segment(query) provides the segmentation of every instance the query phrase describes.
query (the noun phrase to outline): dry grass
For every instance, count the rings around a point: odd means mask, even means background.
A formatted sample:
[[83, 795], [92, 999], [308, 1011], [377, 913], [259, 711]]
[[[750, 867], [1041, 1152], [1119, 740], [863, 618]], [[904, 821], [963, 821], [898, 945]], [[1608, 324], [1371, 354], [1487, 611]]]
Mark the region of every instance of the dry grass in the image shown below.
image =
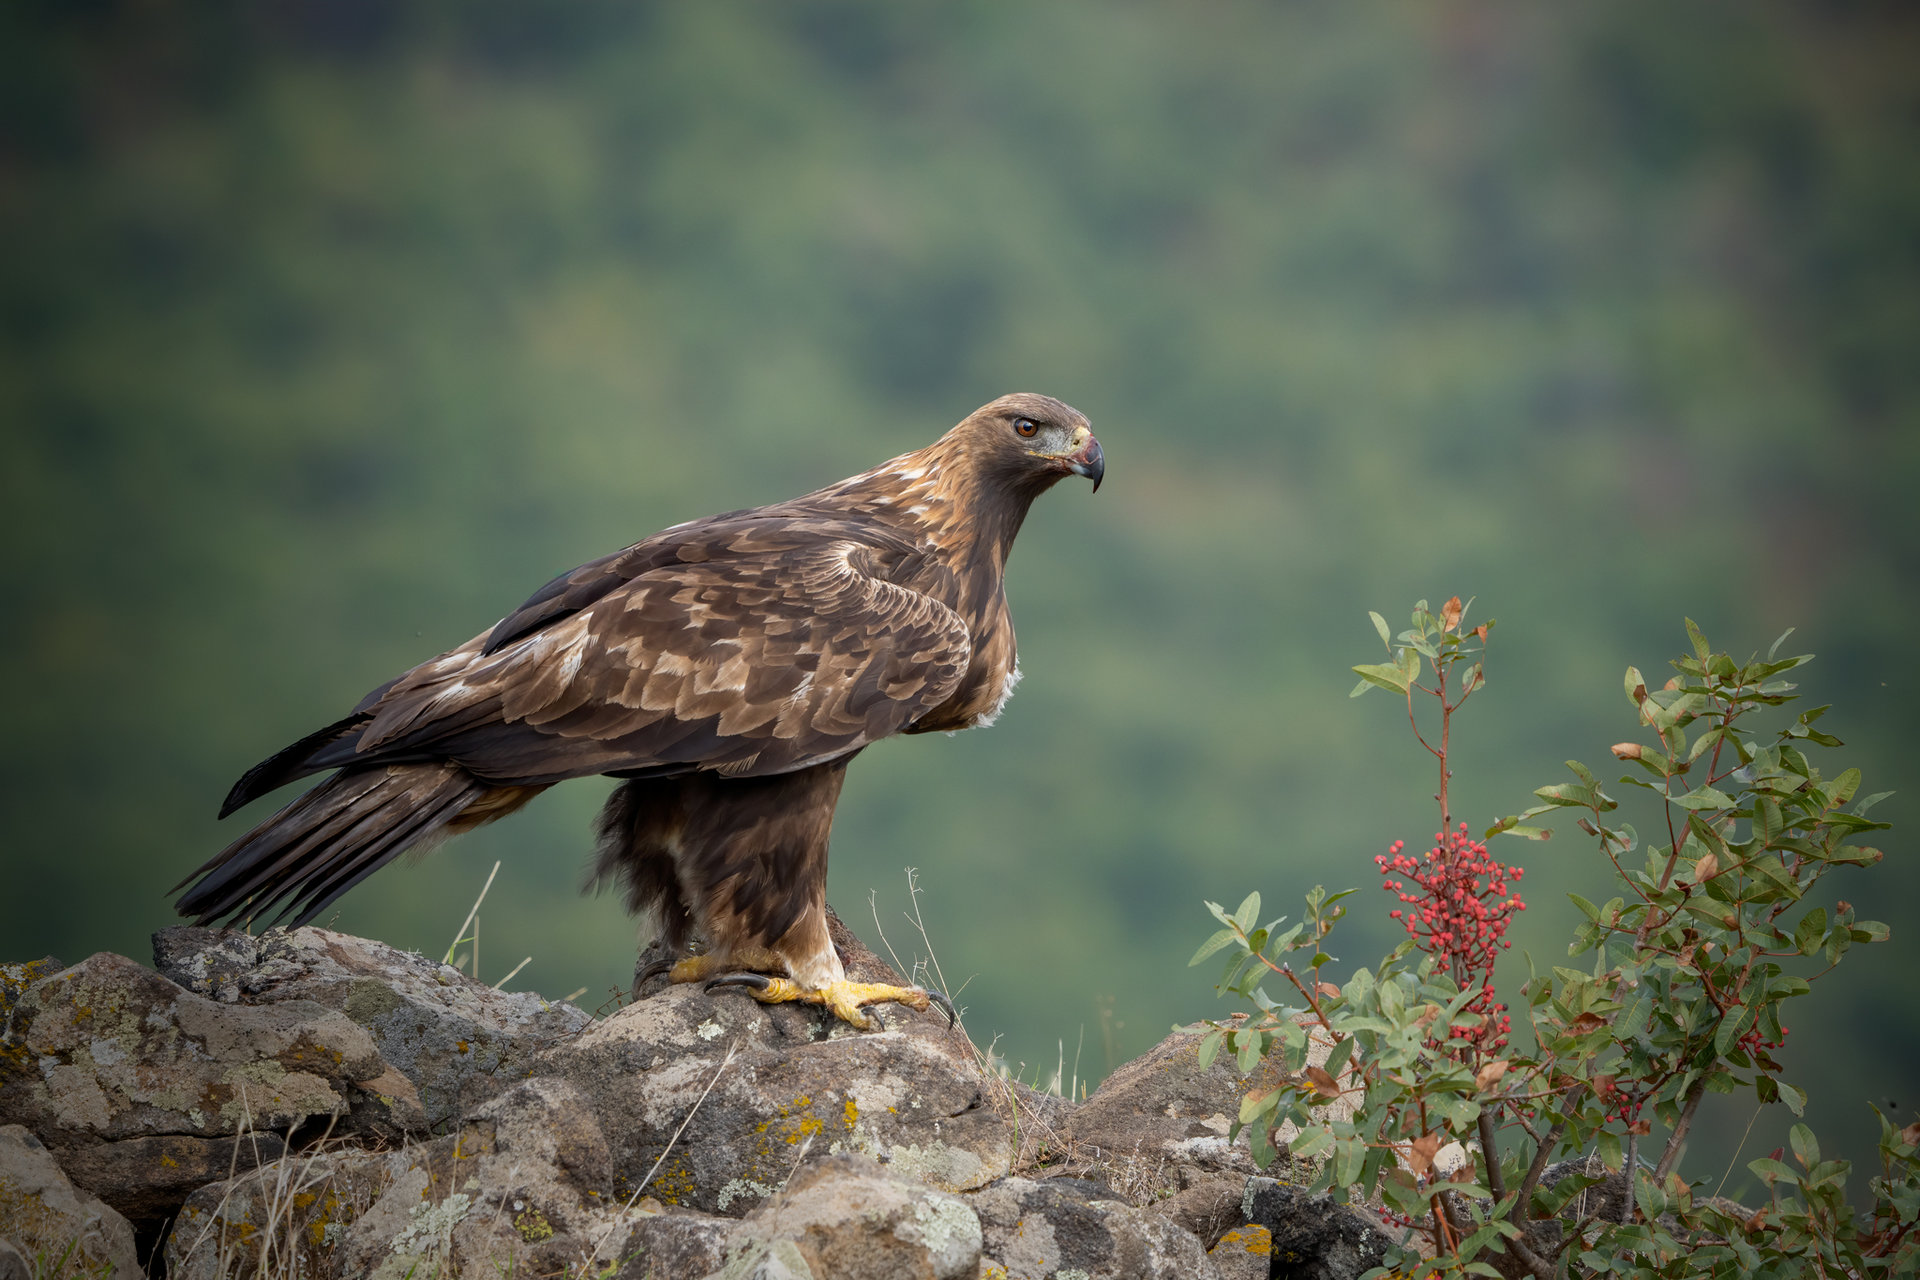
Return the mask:
[[[1029, 1067], [1023, 1062], [1012, 1066], [996, 1052], [997, 1036], [983, 1049], [967, 1030], [964, 1007], [957, 999], [972, 979], [968, 978], [957, 990], [949, 987], [921, 911], [917, 868], [905, 868], [910, 908], [903, 916], [918, 936], [924, 950], [910, 966], [902, 962], [886, 933], [878, 912], [877, 894], [870, 892], [870, 906], [878, 936], [896, 970], [913, 982], [938, 988], [955, 1001], [957, 1025], [981, 1075], [989, 1085], [995, 1110], [1010, 1122], [1015, 1136], [1014, 1173], [1072, 1160], [1072, 1140], [1061, 1123], [1066, 1109], [1086, 1096], [1086, 1086], [1079, 1076], [1080, 1044], [1069, 1068], [1061, 1039], [1058, 1057], [1050, 1078], [1043, 1067], [1035, 1067], [1031, 1084], [1024, 1077]], [[1057, 1106], [1042, 1100], [1055, 1099]]]

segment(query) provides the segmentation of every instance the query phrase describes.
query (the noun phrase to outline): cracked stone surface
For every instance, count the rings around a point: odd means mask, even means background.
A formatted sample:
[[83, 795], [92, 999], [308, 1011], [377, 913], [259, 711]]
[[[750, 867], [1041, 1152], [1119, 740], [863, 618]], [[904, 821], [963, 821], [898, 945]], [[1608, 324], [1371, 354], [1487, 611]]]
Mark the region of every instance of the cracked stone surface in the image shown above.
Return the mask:
[[313, 927], [270, 930], [256, 938], [239, 931], [182, 926], [153, 935], [156, 968], [177, 983], [223, 1004], [264, 1006], [292, 1000], [310, 1001], [341, 1013], [366, 1030], [383, 1059], [414, 1083], [429, 1126], [438, 1131], [532, 1074], [538, 1053], [591, 1026], [591, 1016], [571, 1005], [547, 1001], [533, 992], [501, 992], [450, 967], [375, 941]]
[[127, 1220], [96, 1198], [75, 1189], [50, 1152], [26, 1127], [0, 1124], [0, 1242], [10, 1246], [11, 1258], [0, 1253], [0, 1273], [13, 1268], [23, 1277], [40, 1273], [38, 1260], [68, 1259], [62, 1275], [115, 1275], [137, 1277], [143, 1274], [138, 1261], [133, 1230]]
[[[646, 996], [542, 1055], [541, 1070], [571, 1080], [600, 1118], [612, 1151], [616, 1193], [624, 1195], [666, 1154], [646, 1193], [667, 1204], [738, 1217], [773, 1195], [806, 1157], [846, 1153], [870, 1156], [900, 1174], [940, 1190], [963, 1191], [982, 1186], [1009, 1172], [1015, 1136], [1009, 1117], [993, 1105], [995, 1083], [982, 1073], [972, 1046], [939, 1012], [885, 1006], [886, 1031], [860, 1032], [812, 1005], [761, 1005], [736, 989], [707, 994], [697, 985], [653, 985]], [[863, 947], [843, 943], [843, 956], [855, 980], [899, 983], [899, 977]], [[668, 1152], [668, 1144], [684, 1121], [687, 1129]]]
[[967, 1198], [983, 1226], [983, 1276], [1016, 1280], [1066, 1280], [1067, 1276], [1095, 1280], [1217, 1280], [1220, 1274], [1197, 1238], [1163, 1216], [1119, 1202], [1105, 1186], [1064, 1177], [1037, 1181], [1012, 1176]]
[[159, 1135], [215, 1136], [325, 1123], [339, 1114], [341, 1131], [400, 1133], [422, 1123], [417, 1096], [411, 1084], [386, 1064], [365, 1031], [346, 1017], [309, 1001], [291, 1001], [265, 1008], [229, 1007], [192, 993], [124, 957], [102, 952], [77, 965], [46, 976], [19, 993], [0, 1028], [0, 1123], [23, 1123], [54, 1149]]

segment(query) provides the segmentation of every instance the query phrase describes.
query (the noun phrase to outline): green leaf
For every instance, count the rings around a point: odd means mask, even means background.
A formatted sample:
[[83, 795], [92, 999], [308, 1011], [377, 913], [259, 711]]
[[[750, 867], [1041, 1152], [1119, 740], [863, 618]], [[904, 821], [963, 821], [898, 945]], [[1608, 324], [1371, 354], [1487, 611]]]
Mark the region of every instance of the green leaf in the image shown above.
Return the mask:
[[1788, 1106], [1794, 1115], [1799, 1116], [1803, 1114], [1805, 1105], [1808, 1099], [1807, 1093], [1794, 1085], [1781, 1081], [1777, 1085], [1782, 1099]]
[[1303, 1131], [1289, 1142], [1289, 1152], [1295, 1159], [1312, 1159], [1323, 1153], [1333, 1142], [1332, 1135], [1325, 1126], [1317, 1126]]
[[1589, 787], [1576, 784], [1554, 784], [1536, 789], [1533, 794], [1550, 806], [1588, 807], [1593, 803], [1593, 790]]
[[1710, 786], [1703, 785], [1683, 795], [1669, 797], [1670, 803], [1689, 810], [1727, 810], [1735, 807], [1735, 802], [1729, 797]]
[[1790, 1131], [1790, 1144], [1795, 1155], [1802, 1165], [1810, 1169], [1820, 1162], [1820, 1149], [1816, 1138], [1810, 1128], [1803, 1124], [1795, 1124]]
[[1711, 652], [1708, 642], [1691, 618], [1686, 618], [1685, 627], [1694, 649], [1696, 658], [1703, 663], [1707, 661]]
[[[1351, 669], [1361, 677], [1364, 685], [1376, 686], [1405, 695], [1412, 680], [1402, 667], [1390, 664], [1358, 664]], [[1355, 697], [1361, 690], [1355, 690]], [[1415, 663], [1419, 662], [1416, 654]]]
[[1716, 1028], [1714, 1036], [1714, 1048], [1716, 1055], [1723, 1057], [1730, 1051], [1734, 1043], [1742, 1033], [1747, 1011], [1743, 1004], [1736, 1004], [1727, 1010]]
[[1596, 1149], [1603, 1165], [1609, 1172], [1619, 1172], [1624, 1165], [1624, 1155], [1619, 1134], [1611, 1131], [1602, 1131], [1596, 1135]]
[[1336, 1146], [1334, 1162], [1334, 1180], [1336, 1185], [1349, 1186], [1353, 1183], [1366, 1156], [1366, 1147], [1363, 1141], [1357, 1138], [1341, 1140]]
[[1767, 653], [1767, 660], [1772, 661], [1781, 645], [1794, 632], [1795, 628], [1790, 627], [1777, 638], [1770, 647]]
[[1625, 690], [1631, 702], [1637, 707], [1647, 698], [1648, 694], [1644, 677], [1637, 667], [1629, 666], [1625, 674]]
[[1857, 816], [1864, 816], [1869, 809], [1895, 793], [1891, 791], [1884, 792], [1875, 793], [1859, 801], [1855, 806], [1853, 812]]
[[1794, 940], [1801, 954], [1811, 956], [1817, 952], [1824, 941], [1827, 930], [1827, 911], [1822, 907], [1815, 907], [1802, 918], [1795, 929]]
[[1253, 928], [1258, 917], [1261, 898], [1257, 890], [1248, 895], [1234, 914], [1233, 920], [1242, 932], [1248, 932]]
[[1199, 1066], [1203, 1072], [1211, 1066], [1216, 1057], [1221, 1046], [1223, 1031], [1219, 1028], [1213, 1028], [1203, 1038], [1198, 1049]]
[[1369, 616], [1384, 644], [1391, 650], [1391, 631], [1385, 619], [1377, 612], [1369, 611]]
[[1221, 949], [1234, 941], [1235, 935], [1231, 929], [1222, 929], [1213, 934], [1197, 951], [1189, 963], [1189, 968], [1197, 965]]

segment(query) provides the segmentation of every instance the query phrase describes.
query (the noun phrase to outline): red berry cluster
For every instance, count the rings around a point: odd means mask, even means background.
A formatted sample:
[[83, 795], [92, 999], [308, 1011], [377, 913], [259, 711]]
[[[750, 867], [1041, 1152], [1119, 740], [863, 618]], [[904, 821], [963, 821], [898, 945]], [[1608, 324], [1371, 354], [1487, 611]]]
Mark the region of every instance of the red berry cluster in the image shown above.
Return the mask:
[[1641, 1099], [1619, 1088], [1611, 1077], [1600, 1077], [1596, 1083], [1596, 1092], [1609, 1108], [1608, 1116], [1629, 1123], [1637, 1120], [1643, 1103]]
[[1390, 917], [1401, 920], [1421, 950], [1446, 961], [1460, 986], [1479, 985], [1482, 991], [1466, 1008], [1484, 1019], [1479, 1027], [1456, 1029], [1452, 1034], [1485, 1050], [1505, 1047], [1512, 1026], [1504, 1004], [1495, 1001], [1492, 977], [1497, 954], [1511, 945], [1505, 938], [1512, 914], [1526, 908], [1515, 887], [1524, 869], [1500, 863], [1489, 855], [1485, 844], [1471, 839], [1463, 822], [1457, 831], [1436, 833], [1434, 846], [1419, 860], [1403, 852], [1404, 842], [1394, 841], [1386, 855], [1375, 857], [1386, 889], [1408, 906], [1391, 910]]
[[1768, 1040], [1763, 1038], [1757, 1024], [1737, 1039], [1735, 1047], [1746, 1051], [1757, 1059], [1765, 1049], [1782, 1048], [1791, 1029], [1783, 1025], [1780, 1029], [1780, 1038], [1776, 1040]]

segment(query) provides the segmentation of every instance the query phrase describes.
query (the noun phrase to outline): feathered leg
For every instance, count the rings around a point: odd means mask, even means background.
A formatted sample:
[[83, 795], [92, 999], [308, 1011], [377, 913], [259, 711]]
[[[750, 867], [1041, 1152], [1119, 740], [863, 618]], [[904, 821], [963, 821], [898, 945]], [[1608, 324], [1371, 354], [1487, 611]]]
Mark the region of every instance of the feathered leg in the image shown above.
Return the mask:
[[884, 1025], [863, 1007], [889, 1001], [922, 1010], [937, 1002], [952, 1013], [946, 997], [922, 989], [850, 982], [827, 931], [825, 895], [828, 835], [845, 768], [845, 759], [788, 774], [762, 778], [729, 779], [705, 773], [628, 781], [611, 798], [601, 818], [602, 845], [595, 879], [624, 881], [631, 910], [652, 912], [672, 953], [683, 952], [693, 930], [707, 939], [707, 951], [677, 960], [668, 971], [672, 981], [745, 986], [762, 1002], [799, 1001], [824, 1005], [845, 1021], [867, 1030]]

